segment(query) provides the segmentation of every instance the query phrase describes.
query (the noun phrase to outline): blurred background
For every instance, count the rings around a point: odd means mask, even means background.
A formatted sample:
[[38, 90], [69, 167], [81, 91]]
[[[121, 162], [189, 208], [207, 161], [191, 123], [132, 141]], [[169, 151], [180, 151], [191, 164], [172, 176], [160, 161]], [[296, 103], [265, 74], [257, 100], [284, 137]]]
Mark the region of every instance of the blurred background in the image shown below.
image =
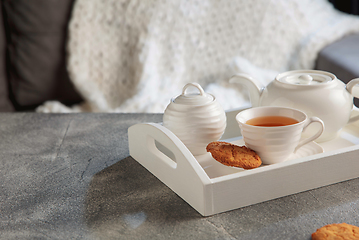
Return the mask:
[[[129, 111], [127, 106], [139, 104], [134, 99], [142, 89], [149, 88], [142, 82], [151, 71], [145, 66], [140, 70], [136, 70], [132, 66], [146, 60], [158, 68], [154, 62], [157, 58], [147, 59], [157, 55], [153, 53], [141, 52], [138, 48], [139, 44], [146, 47], [151, 44], [160, 44], [145, 34], [141, 34], [137, 31], [152, 32], [151, 37], [157, 35], [161, 37], [161, 33], [155, 33], [145, 22], [132, 27], [120, 13], [116, 13], [116, 7], [112, 7], [110, 12], [92, 16], [96, 11], [90, 12], [87, 18], [76, 18], [81, 8], [94, 1], [68, 0], [1, 0], [0, 23], [0, 112], [27, 111], [52, 112], [76, 112], [80, 111], [109, 112]], [[95, 69], [89, 65], [76, 69], [71, 67], [88, 60], [69, 58], [69, 53], [76, 45], [79, 51], [83, 51], [84, 47], [93, 48], [86, 41], [74, 43], [74, 39], [79, 40], [84, 32], [80, 22], [89, 19], [95, 22], [98, 17], [109, 18], [101, 21], [116, 22], [122, 21], [129, 34], [127, 39], [121, 40], [124, 45], [123, 50], [131, 59], [120, 66], [127, 72], [118, 73], [119, 79], [122, 74], [134, 76], [135, 80], [126, 79], [116, 86], [108, 85], [106, 92], [102, 85], [93, 85], [89, 73]], [[299, 1], [280, 1], [278, 13], [287, 7], [295, 10], [294, 5], [311, 7], [319, 13], [318, 7], [323, 5], [330, 20], [334, 15], [338, 24], [347, 23], [346, 32], [341, 32], [337, 39], [321, 49], [315, 57], [313, 68], [332, 72], [345, 83], [359, 76], [359, 26], [359, 0], [347, 0]], [[238, 97], [238, 89], [234, 90], [228, 85], [215, 83], [215, 79], [228, 77], [232, 72], [241, 71], [256, 74], [258, 78], [269, 79], [279, 71], [301, 66], [291, 63], [280, 69], [265, 68], [274, 64], [275, 60], [270, 64], [264, 64], [247, 54], [245, 59], [241, 59], [241, 51], [245, 52], [244, 46], [252, 41], [251, 55], [273, 50], [265, 46], [265, 42], [254, 37], [246, 43], [234, 45], [232, 49], [226, 44], [218, 48], [231, 54], [231, 62], [213, 55], [213, 59], [218, 58], [216, 61], [225, 63], [227, 67], [221, 68], [219, 75], [211, 74], [200, 79], [206, 90], [218, 92], [223, 104], [227, 104], [224, 98], [236, 98], [239, 104], [245, 104], [246, 96]], [[246, 3], [245, 7], [256, 13], [260, 19], [253, 19], [263, 29], [275, 26], [276, 21], [270, 22], [272, 13], [256, 7], [268, 3], [268, 9], [274, 7], [277, 2], [259, 0]], [[238, 18], [234, 19], [237, 25], [231, 25], [230, 18], [217, 17], [207, 29], [212, 28], [222, 32], [223, 39], [229, 38], [228, 33], [233, 33], [233, 38], [246, 27], [238, 24]], [[159, 101], [169, 101], [169, 96], [174, 97], [176, 88], [179, 93], [182, 82], [176, 85], [168, 81], [166, 85], [156, 86], [151, 85], [151, 89], [162, 89], [148, 97], [148, 104], [158, 96]], [[191, 18], [196, 23], [194, 14], [203, 14], [201, 7], [208, 8], [210, 1], [178, 1], [183, 2], [185, 17], [179, 21]], [[161, 112], [165, 103], [157, 108], [146, 107], [133, 109], [140, 112]], [[325, 1], [343, 13], [344, 17], [332, 13], [326, 5], [317, 3]], [[92, 32], [88, 38], [89, 42], [100, 39], [102, 33]], [[134, 1], [119, 1], [124, 9], [130, 9]], [[102, 66], [104, 70], [99, 75], [117, 71], [111, 66]], [[204, 46], [197, 38], [184, 41], [191, 41], [199, 49]], [[150, 17], [158, 13], [149, 13], [144, 9], [138, 8], [135, 13], [140, 15], [141, 11]], [[99, 64], [105, 63], [103, 54], [97, 53]], [[175, 65], [182, 60], [169, 56], [168, 59]], [[305, 45], [309, 37], [296, 34], [302, 38], [300, 43]], [[215, 69], [217, 62], [208, 63], [208, 70]], [[295, 22], [296, 14], [288, 12], [286, 16], [293, 16], [289, 21]], [[241, 0], [231, 2], [231, 4], [241, 6]], [[191, 64], [191, 71], [196, 73], [195, 64]], [[225, 5], [230, 5], [227, 1], [215, 1]], [[278, 26], [279, 36], [285, 31]], [[162, 94], [167, 89], [172, 90], [168, 95]], [[223, 25], [233, 30], [224, 31]], [[116, 1], [103, 1], [116, 5]], [[280, 43], [277, 47], [281, 49], [284, 43]], [[159, 1], [148, 1], [154, 5]], [[209, 55], [213, 53], [212, 49], [208, 49]], [[133, 99], [133, 103], [128, 103], [128, 99]], [[220, 24], [223, 19], [228, 23]], [[198, 73], [193, 80], [197, 81]], [[227, 108], [234, 106], [228, 103]], [[236, 68], [229, 67], [237, 64]], [[248, 16], [253, 15], [248, 11]], [[92, 56], [80, 53], [84, 56]], [[261, 43], [256, 45], [256, 41]]]

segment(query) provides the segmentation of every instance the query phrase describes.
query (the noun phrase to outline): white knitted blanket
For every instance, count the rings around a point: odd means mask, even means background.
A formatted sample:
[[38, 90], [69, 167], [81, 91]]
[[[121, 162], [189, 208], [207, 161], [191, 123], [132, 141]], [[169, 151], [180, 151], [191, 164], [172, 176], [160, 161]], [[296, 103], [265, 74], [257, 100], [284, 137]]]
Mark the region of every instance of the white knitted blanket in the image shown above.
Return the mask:
[[228, 83], [230, 76], [237, 72], [248, 73], [267, 84], [279, 72], [295, 69], [312, 69], [318, 53], [322, 48], [348, 34], [359, 32], [359, 18], [337, 12], [326, 0], [191, 0], [76, 0], [69, 28], [68, 53], [68, 70], [73, 83], [85, 101], [80, 105], [67, 107], [57, 102], [47, 102], [36, 110], [40, 112], [73, 112], [82, 111], [105, 112], [163, 112], [171, 98], [181, 93], [182, 87], [189, 82], [199, 82], [207, 92], [214, 94], [225, 109], [235, 108], [248, 103], [247, 95], [239, 88]]

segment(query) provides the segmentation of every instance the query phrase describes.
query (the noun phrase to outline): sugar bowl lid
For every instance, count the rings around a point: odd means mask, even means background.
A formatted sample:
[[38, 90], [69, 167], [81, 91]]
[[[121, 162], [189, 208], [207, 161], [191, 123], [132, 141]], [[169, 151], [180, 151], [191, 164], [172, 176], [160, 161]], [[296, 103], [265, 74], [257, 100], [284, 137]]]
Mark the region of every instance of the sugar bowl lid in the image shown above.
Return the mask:
[[[172, 102], [179, 104], [188, 105], [202, 105], [207, 104], [213, 102], [214, 98], [211, 94], [207, 94], [203, 89], [198, 83], [188, 83], [183, 87], [182, 94], [172, 100]], [[196, 89], [200, 92], [190, 92], [187, 90], [191, 87], [197, 88]]]
[[296, 71], [291, 71], [281, 74], [278, 75], [277, 79], [279, 82], [296, 85], [320, 85], [330, 83], [335, 79], [334, 75], [323, 71], [309, 70], [301, 71], [303, 70], [298, 70]]

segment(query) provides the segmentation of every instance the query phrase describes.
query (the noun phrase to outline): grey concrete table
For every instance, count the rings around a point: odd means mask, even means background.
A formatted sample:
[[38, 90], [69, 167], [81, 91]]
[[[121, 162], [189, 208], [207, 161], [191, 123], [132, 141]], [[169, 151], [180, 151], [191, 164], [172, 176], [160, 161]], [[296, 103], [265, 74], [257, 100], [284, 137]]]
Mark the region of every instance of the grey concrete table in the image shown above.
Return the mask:
[[203, 217], [128, 155], [127, 127], [140, 122], [160, 122], [163, 115], [129, 114], [67, 114], [5, 113], [0, 116], [0, 239], [272, 239], [311, 239], [311, 233], [324, 224], [345, 222], [359, 226], [359, 179], [352, 180], [270, 201], [208, 217]]

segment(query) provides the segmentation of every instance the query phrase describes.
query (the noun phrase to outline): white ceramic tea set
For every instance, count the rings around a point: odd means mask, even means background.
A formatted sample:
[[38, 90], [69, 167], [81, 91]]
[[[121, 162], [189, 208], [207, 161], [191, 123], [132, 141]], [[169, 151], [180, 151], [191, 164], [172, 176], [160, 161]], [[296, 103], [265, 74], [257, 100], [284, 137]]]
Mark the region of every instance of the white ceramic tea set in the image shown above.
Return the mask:
[[[259, 81], [246, 74], [239, 74], [232, 77], [229, 82], [244, 85], [249, 89], [252, 108], [247, 110], [255, 109], [256, 115], [270, 114], [279, 115], [297, 116], [300, 127], [293, 132], [298, 132], [295, 142], [290, 151], [295, 151], [301, 146], [311, 141], [324, 142], [334, 139], [345, 125], [350, 122], [357, 121], [359, 117], [350, 118], [353, 107], [353, 98], [359, 95], [353, 91], [355, 85], [359, 83], [359, 78], [351, 80], [348, 84], [344, 84], [332, 73], [314, 70], [296, 70], [282, 73], [266, 86], [262, 85]], [[205, 93], [200, 85], [195, 83], [189, 83], [184, 87], [181, 95], [173, 99], [164, 112], [163, 125], [174, 133], [187, 147], [195, 156], [206, 153], [206, 147], [208, 143], [220, 139], [226, 127], [226, 116], [224, 111], [218, 103], [213, 95]], [[235, 117], [241, 129], [244, 141], [247, 146], [245, 127], [243, 123], [243, 112], [241, 119], [240, 113]], [[268, 151], [274, 146], [268, 147], [271, 143], [261, 141], [260, 145], [261, 151]], [[187, 93], [189, 86], [197, 89], [198, 93]], [[288, 143], [290, 135], [283, 135]], [[282, 130], [288, 131], [289, 126], [283, 126]], [[306, 142], [300, 141], [300, 137], [307, 138]], [[279, 155], [274, 158], [280, 158], [284, 162], [285, 158]], [[288, 147], [282, 143], [277, 148]], [[276, 163], [271, 160], [267, 163]], [[267, 138], [268, 134], [263, 138]]]

